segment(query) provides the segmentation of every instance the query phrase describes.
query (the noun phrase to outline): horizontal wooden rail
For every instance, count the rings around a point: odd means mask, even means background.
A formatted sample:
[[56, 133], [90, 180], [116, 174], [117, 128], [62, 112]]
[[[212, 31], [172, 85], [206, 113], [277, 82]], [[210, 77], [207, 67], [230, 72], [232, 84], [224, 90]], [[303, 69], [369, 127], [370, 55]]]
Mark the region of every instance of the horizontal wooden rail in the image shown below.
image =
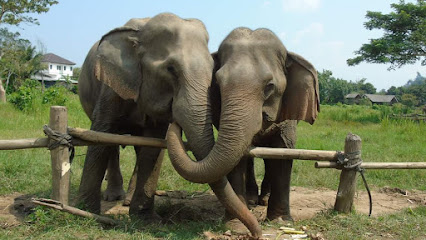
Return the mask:
[[[363, 162], [361, 165], [362, 168], [367, 169], [426, 169], [426, 162]], [[337, 168], [338, 164], [335, 162], [316, 162], [315, 165], [316, 168]]]
[[256, 147], [250, 150], [249, 153], [250, 156], [255, 157], [273, 159], [293, 159], [306, 160], [329, 161], [337, 161], [338, 152], [336, 151], [312, 150], [298, 149], [276, 148]]
[[68, 128], [68, 134], [72, 136], [83, 140], [88, 141], [95, 143], [110, 144], [118, 145], [141, 146], [157, 147], [162, 148], [167, 148], [167, 144], [166, 140], [162, 139], [153, 138], [145, 137], [124, 135], [120, 135], [108, 133], [98, 132], [90, 130], [78, 128]]
[[26, 139], [8, 140], [0, 140], [0, 150], [14, 150], [19, 149], [36, 148], [40, 148], [47, 147], [49, 140], [48, 138], [34, 138], [30, 139]]

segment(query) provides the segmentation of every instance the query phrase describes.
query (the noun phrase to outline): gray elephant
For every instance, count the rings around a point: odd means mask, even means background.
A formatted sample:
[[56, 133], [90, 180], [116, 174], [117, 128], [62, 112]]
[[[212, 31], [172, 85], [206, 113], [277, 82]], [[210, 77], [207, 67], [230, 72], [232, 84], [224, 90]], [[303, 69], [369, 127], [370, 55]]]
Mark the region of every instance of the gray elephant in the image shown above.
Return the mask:
[[[125, 26], [117, 28], [104, 35], [101, 40], [92, 47], [83, 65], [79, 81], [79, 92], [82, 105], [92, 122], [91, 129], [96, 131], [116, 133], [128, 133], [135, 135], [161, 138], [165, 137], [169, 123], [175, 121], [180, 124], [185, 132], [190, 147], [196, 157], [200, 159], [206, 156], [214, 145], [210, 91], [214, 62], [208, 50], [208, 33], [201, 21], [193, 19], [182, 19], [172, 14], [159, 14], [151, 19], [132, 19]], [[92, 212], [100, 212], [100, 195], [101, 183], [108, 166], [108, 187], [112, 193], [122, 193], [122, 182], [118, 160], [119, 148], [110, 146], [89, 146], [79, 189], [79, 200]], [[147, 219], [159, 219], [153, 208], [154, 196], [162, 160], [157, 160], [161, 150], [148, 147], [135, 147], [137, 158], [137, 176], [136, 187], [129, 209], [130, 214]], [[233, 191], [225, 177], [221, 177], [219, 181], [210, 185], [227, 210], [233, 213], [259, 236], [261, 230], [255, 218]], [[173, 154], [173, 149], [169, 149], [169, 154]]]
[[[170, 155], [173, 165], [180, 175], [192, 182], [213, 182], [231, 172], [236, 166], [241, 167], [244, 163], [239, 164], [240, 160], [246, 155], [250, 146], [254, 143], [272, 147], [288, 147], [281, 135], [280, 122], [287, 120], [303, 120], [312, 124], [316, 119], [319, 109], [319, 97], [317, 73], [314, 67], [302, 57], [287, 50], [277, 36], [268, 29], [258, 29], [254, 31], [247, 28], [237, 28], [230, 33], [221, 44], [215, 58], [215, 84], [212, 84], [212, 99], [220, 99], [220, 104], [214, 105], [213, 114], [217, 118], [214, 122], [220, 125], [217, 141], [209, 155], [197, 162], [192, 161], [185, 152], [179, 136], [179, 124], [172, 124], [168, 134], [168, 142], [169, 148], [174, 148], [174, 154]], [[267, 219], [272, 220], [291, 219], [289, 208], [289, 186], [292, 161], [269, 160], [265, 158], [267, 179], [270, 183], [271, 193], [268, 202]], [[277, 131], [266, 131], [274, 124], [278, 124]], [[239, 192], [238, 194], [244, 201], [244, 192]], [[261, 136], [267, 132], [272, 134], [267, 136]]]
[[[187, 134], [189, 143], [194, 151], [202, 152], [207, 151], [202, 143], [209, 142], [211, 137], [207, 131], [211, 126], [208, 90], [211, 84], [213, 61], [207, 46], [208, 34], [203, 23], [195, 19], [182, 19], [173, 14], [165, 13], [152, 18], [132, 19], [122, 27], [114, 29], [105, 35], [93, 46], [85, 59], [79, 81], [79, 95], [83, 107], [92, 122], [91, 129], [97, 131], [160, 138], [164, 138], [170, 122], [174, 120], [180, 123]], [[79, 199], [92, 212], [100, 212], [100, 195], [101, 183], [108, 166], [108, 176], [107, 199], [121, 198], [124, 193], [122, 185], [123, 183], [119, 167], [119, 148], [114, 146], [89, 146], [84, 166], [79, 192]], [[161, 149], [146, 147], [135, 147], [137, 158], [137, 176], [135, 193], [130, 204], [130, 213], [147, 218], [157, 218], [153, 208], [155, 192], [161, 164], [161, 160], [157, 160]]]

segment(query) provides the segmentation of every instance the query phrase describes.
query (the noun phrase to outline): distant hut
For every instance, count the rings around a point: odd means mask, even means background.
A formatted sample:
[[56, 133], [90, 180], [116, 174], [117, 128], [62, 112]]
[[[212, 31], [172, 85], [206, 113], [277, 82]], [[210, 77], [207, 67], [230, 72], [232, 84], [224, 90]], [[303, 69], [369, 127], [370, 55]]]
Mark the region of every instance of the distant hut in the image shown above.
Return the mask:
[[362, 96], [358, 93], [350, 93], [352, 94], [347, 94], [345, 97], [346, 100], [348, 104], [359, 104], [359, 103], [362, 98]]
[[373, 104], [392, 105], [395, 103], [399, 102], [398, 101], [395, 95], [387, 95], [369, 94], [364, 94], [364, 97], [370, 100]]

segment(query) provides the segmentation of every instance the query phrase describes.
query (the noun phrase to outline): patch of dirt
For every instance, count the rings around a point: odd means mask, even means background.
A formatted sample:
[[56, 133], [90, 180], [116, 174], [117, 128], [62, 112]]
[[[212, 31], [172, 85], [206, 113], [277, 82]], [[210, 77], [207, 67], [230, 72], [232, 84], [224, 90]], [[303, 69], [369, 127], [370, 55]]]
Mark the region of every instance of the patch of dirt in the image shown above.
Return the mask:
[[24, 222], [24, 217], [31, 213], [35, 205], [30, 202], [31, 196], [27, 195], [23, 195], [19, 193], [15, 193], [8, 195], [0, 196], [0, 228], [7, 228], [19, 225]]
[[[169, 222], [196, 221], [214, 221], [222, 218], [224, 214], [224, 209], [212, 192], [196, 193], [189, 193], [185, 191], [156, 191], [156, 203], [157, 211], [163, 218]], [[333, 208], [336, 196], [336, 191], [328, 189], [312, 189], [300, 187], [292, 187], [291, 192], [291, 209], [294, 220], [300, 220], [312, 218], [319, 212]], [[372, 192], [373, 204], [373, 209], [372, 216], [378, 216], [393, 213], [409, 207], [416, 207], [422, 205], [426, 205], [426, 192], [418, 191], [408, 191], [395, 188], [386, 187]], [[15, 226], [24, 222], [24, 217], [29, 214], [34, 206], [30, 201], [32, 196], [24, 195], [17, 193], [8, 195], [0, 196], [0, 228], [7, 228]], [[121, 205], [123, 201], [111, 202], [106, 202], [102, 201], [102, 213], [110, 215], [123, 214], [128, 214], [128, 208]], [[369, 200], [366, 191], [357, 191], [354, 202], [355, 210], [363, 214], [368, 214], [369, 208]], [[251, 209], [259, 220], [264, 220], [266, 213], [266, 207], [262, 206], [256, 206]], [[246, 239], [242, 236], [215, 236], [219, 238], [211, 237], [210, 233], [206, 233], [206, 238], [217, 239]], [[271, 229], [271, 231], [265, 230], [265, 237], [274, 239], [276, 234], [276, 229]]]

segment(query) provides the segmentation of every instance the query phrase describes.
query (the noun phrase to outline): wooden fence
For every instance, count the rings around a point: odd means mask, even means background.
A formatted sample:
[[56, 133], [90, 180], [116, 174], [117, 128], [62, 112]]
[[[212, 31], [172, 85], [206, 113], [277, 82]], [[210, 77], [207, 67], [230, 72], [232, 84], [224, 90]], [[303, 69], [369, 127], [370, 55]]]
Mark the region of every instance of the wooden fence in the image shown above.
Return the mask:
[[[68, 127], [67, 110], [65, 107], [57, 106], [52, 106], [50, 110], [50, 118], [49, 125], [43, 129], [49, 137], [41, 138], [10, 140], [0, 140], [0, 150], [10, 150], [34, 148], [49, 148], [51, 153], [52, 177], [52, 198], [68, 206], [70, 179], [69, 146], [84, 146], [100, 144], [111, 145], [124, 145], [145, 146], [166, 148], [166, 140], [152, 138], [112, 134], [108, 133], [97, 132], [85, 129]], [[254, 157], [282, 160], [292, 159], [319, 161], [315, 163], [315, 168], [335, 168], [341, 170], [340, 180], [334, 208], [336, 211], [348, 213], [352, 208], [356, 185], [357, 172], [360, 168], [369, 169], [426, 169], [426, 162], [406, 162], [392, 163], [388, 162], [384, 163], [373, 162], [363, 163], [361, 157], [361, 139], [359, 136], [349, 133], [345, 140], [344, 152], [334, 151], [312, 150], [277, 148], [253, 147], [248, 154]]]

